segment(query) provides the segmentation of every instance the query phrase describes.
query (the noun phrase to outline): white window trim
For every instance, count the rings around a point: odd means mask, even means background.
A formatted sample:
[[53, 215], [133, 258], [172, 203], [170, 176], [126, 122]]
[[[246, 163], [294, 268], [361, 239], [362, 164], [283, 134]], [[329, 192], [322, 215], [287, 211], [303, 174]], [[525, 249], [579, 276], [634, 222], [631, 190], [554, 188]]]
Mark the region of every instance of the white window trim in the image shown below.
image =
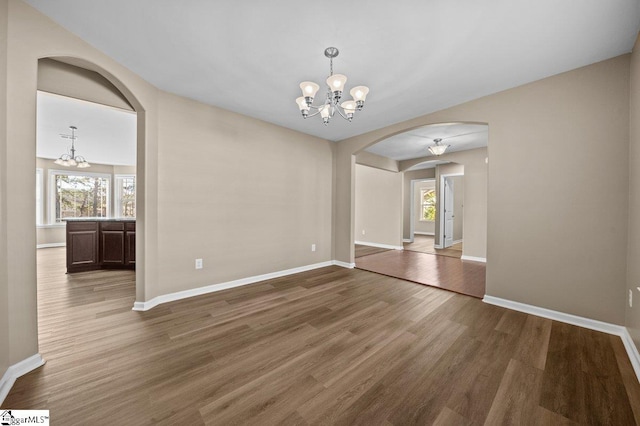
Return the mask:
[[124, 217], [122, 216], [121, 193], [121, 186], [119, 180], [127, 178], [133, 178], [135, 182], [136, 192], [136, 200], [137, 198], [137, 179], [136, 174], [114, 174], [114, 209], [115, 217], [118, 218]]
[[[44, 199], [44, 195], [43, 168], [36, 168], [36, 189], [40, 188], [39, 189], [39, 194], [36, 195], [36, 226], [39, 227], [45, 225], [44, 214], [44, 205], [46, 200]], [[37, 202], [39, 196], [40, 203]]]
[[57, 191], [55, 180], [55, 175], [70, 175], [106, 178], [109, 186], [106, 193], [108, 215], [111, 215], [111, 199], [112, 175], [107, 173], [98, 173], [79, 171], [75, 169], [60, 170], [56, 169], [49, 169], [48, 177], [49, 185], [48, 210], [48, 225], [53, 226], [65, 226], [64, 222], [60, 224], [55, 222], [55, 202]]
[[422, 197], [422, 192], [425, 191], [433, 191], [435, 195], [435, 188], [421, 188], [420, 191], [420, 201], [419, 205], [420, 211], [419, 220], [420, 222], [433, 223], [435, 222], [435, 220], [431, 220], [423, 219], [423, 207], [424, 205], [422, 201], [423, 195]]

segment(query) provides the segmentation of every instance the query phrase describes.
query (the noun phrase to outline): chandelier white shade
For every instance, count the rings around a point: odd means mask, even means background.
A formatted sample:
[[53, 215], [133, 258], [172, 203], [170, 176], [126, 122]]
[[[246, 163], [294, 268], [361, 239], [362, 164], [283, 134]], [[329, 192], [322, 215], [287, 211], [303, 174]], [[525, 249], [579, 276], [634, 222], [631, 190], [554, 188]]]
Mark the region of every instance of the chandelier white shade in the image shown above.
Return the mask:
[[434, 141], [435, 145], [431, 146], [428, 147], [428, 150], [434, 155], [438, 156], [443, 154], [450, 145], [445, 145], [441, 144], [442, 139], [440, 138], [436, 138], [438, 139], [434, 139]]
[[[327, 125], [336, 112], [346, 120], [351, 121], [356, 111], [362, 110], [366, 97], [369, 92], [369, 88], [365, 86], [359, 86], [352, 88], [349, 93], [354, 98], [339, 104], [348, 78], [342, 74], [333, 74], [333, 58], [337, 57], [339, 53], [338, 49], [334, 47], [329, 47], [324, 51], [325, 56], [330, 59], [330, 74], [326, 81], [327, 87], [326, 98], [323, 104], [319, 105], [313, 105], [314, 99], [321, 86], [313, 82], [307, 81], [300, 83], [300, 88], [303, 95], [295, 100], [304, 119], [320, 114], [324, 124]], [[309, 114], [312, 109], [317, 110], [314, 114]]]
[[72, 144], [70, 150], [71, 154], [62, 154], [59, 158], [54, 161], [55, 164], [60, 165], [67, 167], [71, 167], [86, 168], [91, 167], [87, 160], [82, 156], [76, 156], [75, 141], [78, 137], [74, 134], [78, 127], [73, 126], [69, 126], [72, 132], [71, 135], [65, 135], [61, 134], [60, 137], [67, 139], [71, 139]]

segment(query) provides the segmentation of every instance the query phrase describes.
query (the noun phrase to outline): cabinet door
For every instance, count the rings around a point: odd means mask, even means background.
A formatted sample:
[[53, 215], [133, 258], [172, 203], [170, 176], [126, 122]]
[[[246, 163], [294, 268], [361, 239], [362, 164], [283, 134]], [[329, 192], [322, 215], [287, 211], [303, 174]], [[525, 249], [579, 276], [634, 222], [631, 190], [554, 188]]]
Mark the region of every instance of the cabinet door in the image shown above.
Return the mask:
[[99, 267], [98, 245], [98, 224], [95, 222], [85, 222], [81, 223], [67, 223], [67, 272], [75, 272], [91, 270]]
[[135, 265], [135, 256], [136, 252], [135, 243], [135, 238], [136, 234], [135, 231], [127, 231], [125, 235], [125, 265]]
[[124, 224], [120, 222], [102, 222], [101, 225], [100, 241], [101, 263], [104, 267], [114, 266], [124, 266], [125, 244], [125, 231]]

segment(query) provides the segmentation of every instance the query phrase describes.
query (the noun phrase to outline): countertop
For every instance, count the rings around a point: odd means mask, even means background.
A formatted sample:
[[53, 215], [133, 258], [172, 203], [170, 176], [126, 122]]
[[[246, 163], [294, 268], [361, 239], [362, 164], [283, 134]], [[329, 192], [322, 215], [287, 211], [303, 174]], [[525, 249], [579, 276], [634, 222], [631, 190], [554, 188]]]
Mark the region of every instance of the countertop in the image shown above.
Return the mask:
[[84, 221], [93, 222], [135, 222], [137, 218], [116, 218], [94, 217], [95, 218], [88, 217], [81, 218], [65, 218], [61, 220], [63, 221], [76, 222], [80, 222]]

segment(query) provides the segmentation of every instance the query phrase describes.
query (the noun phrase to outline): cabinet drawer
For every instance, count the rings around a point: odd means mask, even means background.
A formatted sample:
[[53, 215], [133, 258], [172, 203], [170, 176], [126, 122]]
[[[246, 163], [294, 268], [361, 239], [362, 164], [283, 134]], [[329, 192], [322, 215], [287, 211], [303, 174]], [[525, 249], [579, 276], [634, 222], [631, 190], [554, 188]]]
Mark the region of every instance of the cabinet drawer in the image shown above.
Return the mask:
[[98, 222], [90, 222], [82, 221], [84, 222], [79, 222], [67, 221], [66, 226], [67, 231], [73, 232], [80, 231], [97, 231]]
[[102, 222], [101, 225], [101, 229], [104, 231], [124, 231], [124, 222]]

